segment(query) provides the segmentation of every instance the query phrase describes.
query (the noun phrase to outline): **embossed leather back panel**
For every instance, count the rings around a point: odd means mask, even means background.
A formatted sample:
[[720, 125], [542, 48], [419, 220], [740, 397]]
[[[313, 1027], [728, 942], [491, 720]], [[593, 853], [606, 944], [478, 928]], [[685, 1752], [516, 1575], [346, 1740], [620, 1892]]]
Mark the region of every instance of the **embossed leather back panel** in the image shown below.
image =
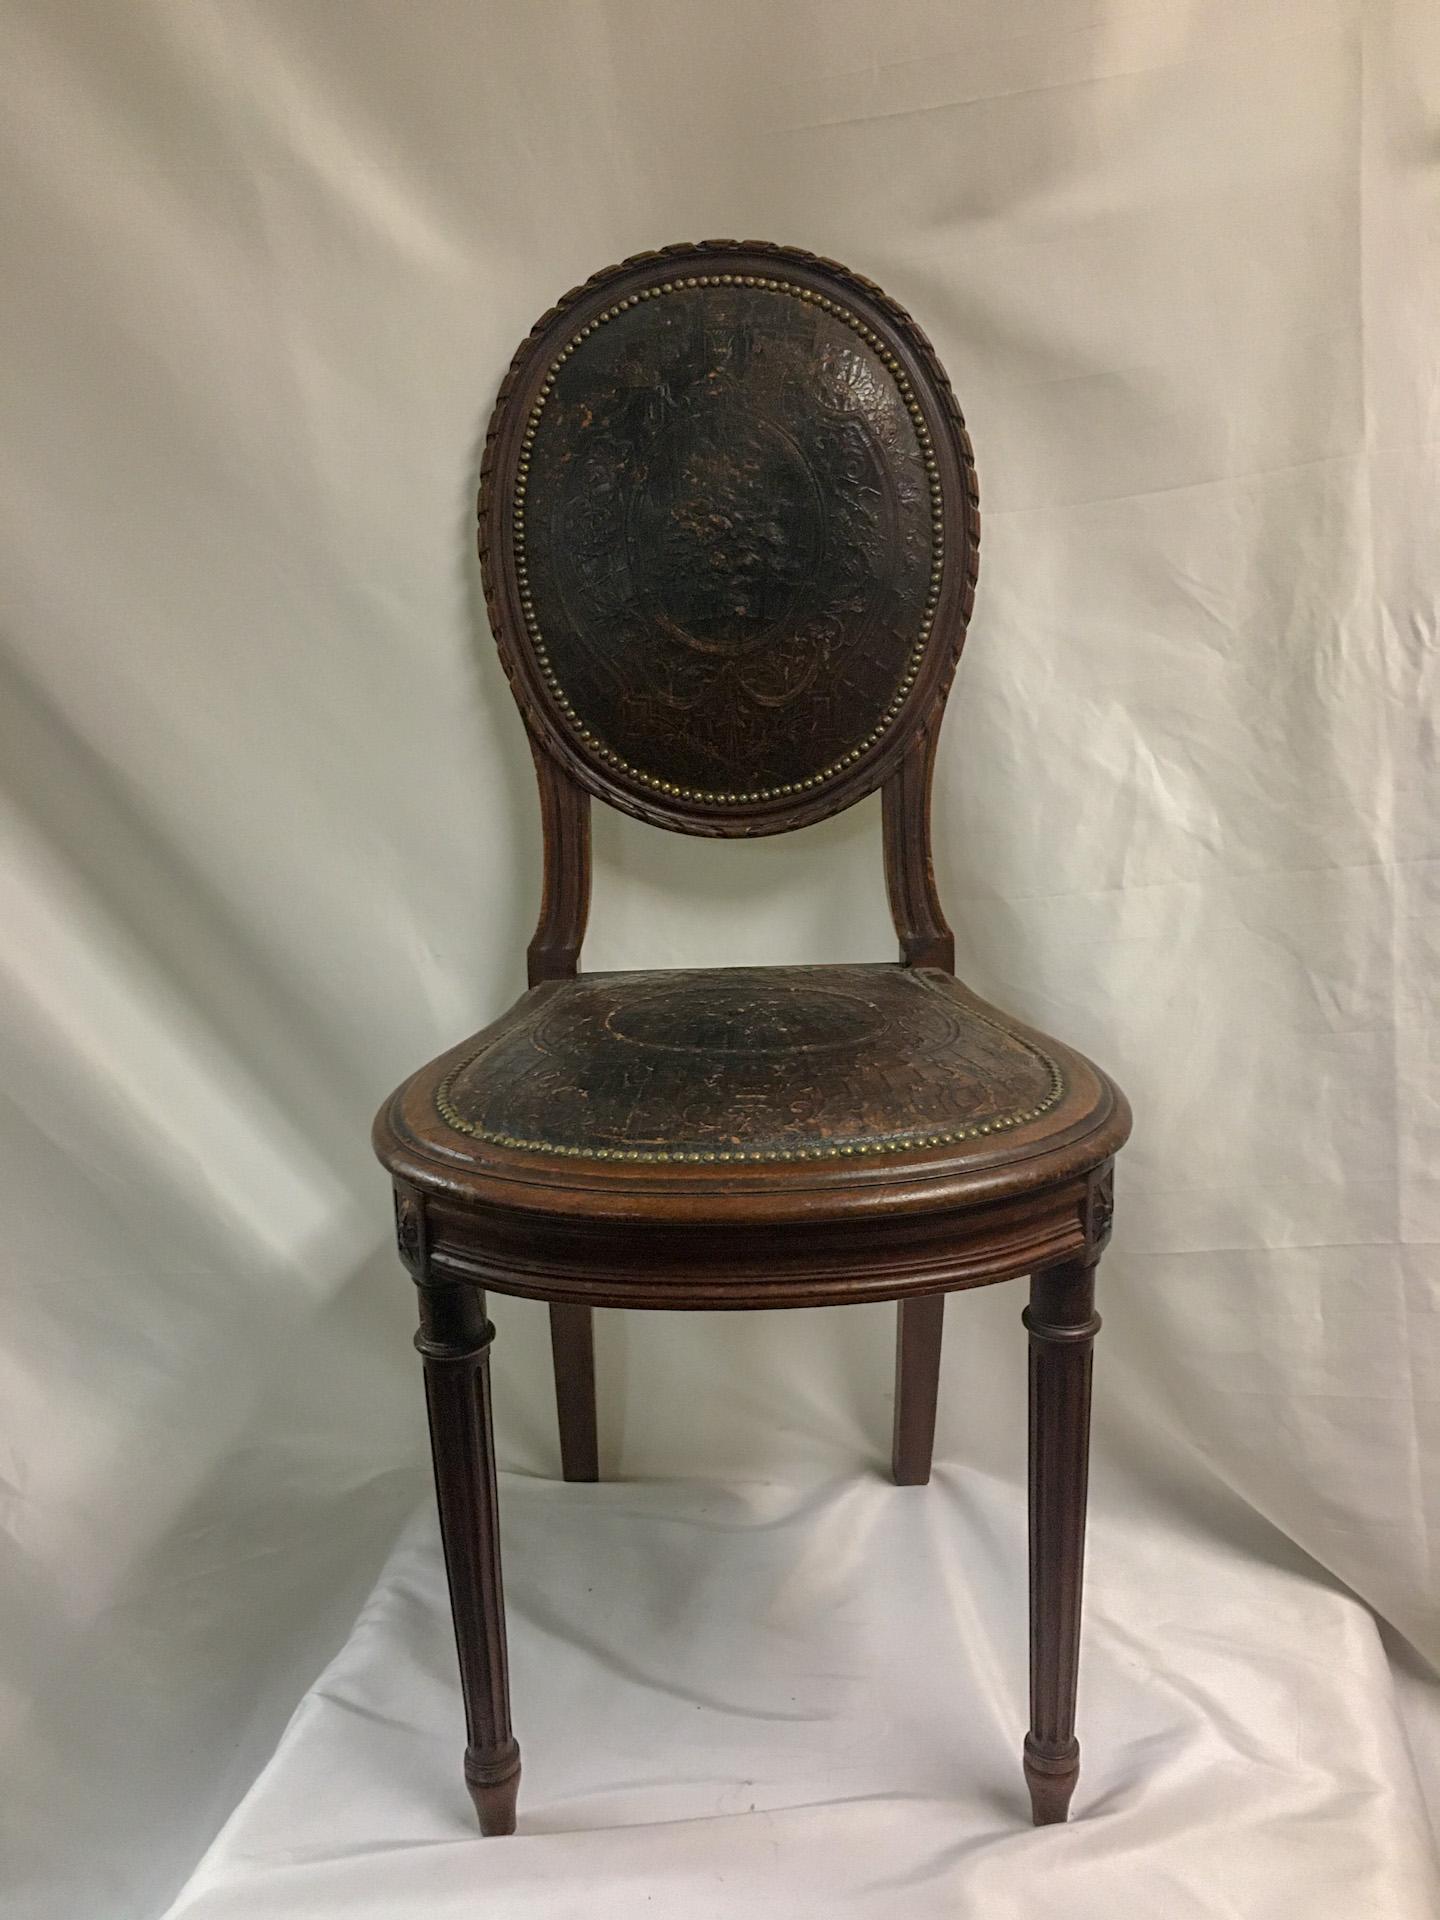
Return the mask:
[[711, 245], [616, 268], [561, 304], [523, 347], [497, 409], [482, 505], [482, 547], [493, 619], [531, 726], [601, 796], [664, 823], [709, 832], [770, 831], [837, 808], [875, 785], [944, 690], [962, 635], [974, 579], [973, 475], [959, 414], [918, 328], [868, 284], [807, 255]]

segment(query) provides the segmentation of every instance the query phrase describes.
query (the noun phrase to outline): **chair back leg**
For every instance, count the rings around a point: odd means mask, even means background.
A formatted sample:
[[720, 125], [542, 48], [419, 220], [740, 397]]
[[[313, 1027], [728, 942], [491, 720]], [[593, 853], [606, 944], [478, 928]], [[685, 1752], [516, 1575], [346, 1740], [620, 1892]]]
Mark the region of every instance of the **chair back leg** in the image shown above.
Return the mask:
[[599, 1479], [593, 1332], [593, 1310], [587, 1306], [551, 1302], [549, 1309], [550, 1327], [563, 1478], [567, 1481], [593, 1482]]
[[936, 1416], [945, 1294], [933, 1294], [902, 1300], [898, 1306], [892, 1463], [894, 1481], [900, 1485], [924, 1485], [930, 1477]]

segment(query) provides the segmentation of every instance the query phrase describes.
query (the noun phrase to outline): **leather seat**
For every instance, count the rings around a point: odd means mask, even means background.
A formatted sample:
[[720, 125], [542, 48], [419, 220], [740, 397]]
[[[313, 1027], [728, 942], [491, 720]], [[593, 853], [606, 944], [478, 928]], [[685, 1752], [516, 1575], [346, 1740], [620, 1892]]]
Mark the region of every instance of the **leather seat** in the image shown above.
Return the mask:
[[965, 1004], [950, 977], [894, 965], [808, 967], [590, 974], [527, 995], [445, 1076], [436, 1101], [449, 1126], [482, 1144], [583, 1158], [702, 1163], [791, 1162], [958, 1144], [1008, 1132], [1053, 1110], [1065, 1091], [1064, 1073], [1055, 1057], [1011, 1027]]
[[402, 1086], [377, 1120], [377, 1146], [396, 1171], [437, 1195], [557, 1216], [573, 1210], [592, 1220], [611, 1194], [632, 1230], [648, 1217], [724, 1220], [739, 1205], [750, 1219], [763, 1191], [772, 1221], [803, 1213], [807, 1220], [912, 1203], [915, 1181], [924, 1181], [937, 1205], [1026, 1191], [1103, 1158], [1128, 1121], [1112, 1083], [1085, 1058], [985, 1003], [943, 970], [880, 964], [588, 973], [535, 986], [490, 1026], [432, 1062]]

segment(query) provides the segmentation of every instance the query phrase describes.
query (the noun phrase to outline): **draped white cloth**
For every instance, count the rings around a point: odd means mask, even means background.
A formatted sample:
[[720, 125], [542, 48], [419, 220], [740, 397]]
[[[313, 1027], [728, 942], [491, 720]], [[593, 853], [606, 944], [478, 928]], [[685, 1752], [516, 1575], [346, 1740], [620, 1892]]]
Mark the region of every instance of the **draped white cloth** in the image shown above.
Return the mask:
[[[716, 8], [645, 1], [10, 0], [0, 13], [0, 469], [7, 547], [0, 632], [5, 1310], [0, 1326], [0, 1706], [3, 1910], [19, 1919], [500, 1913], [1028, 1914], [1052, 1899], [1074, 1914], [1419, 1919], [1440, 1902], [1432, 1816], [1437, 1776], [1440, 1113], [1434, 1093], [1436, 194], [1440, 21], [1425, 0], [737, 0]], [[559, 1486], [542, 1309], [497, 1299], [495, 1363], [516, 1716], [526, 1767], [516, 1839], [473, 1840], [407, 1298], [367, 1121], [390, 1085], [513, 997], [535, 898], [539, 830], [524, 739], [486, 635], [469, 534], [477, 450], [501, 367], [540, 310], [593, 268], [638, 248], [720, 232], [827, 251], [887, 286], [935, 338], [974, 428], [986, 515], [979, 605], [938, 768], [937, 868], [972, 984], [1113, 1070], [1137, 1112], [1104, 1269], [1080, 1785], [1068, 1830], [1024, 1825], [1023, 1348], [1015, 1286], [951, 1302], [936, 1481], [924, 1492], [885, 1485], [891, 1322], [887, 1310], [601, 1320], [603, 1487]], [[875, 803], [804, 835], [714, 847], [600, 819], [592, 965], [885, 957]]]

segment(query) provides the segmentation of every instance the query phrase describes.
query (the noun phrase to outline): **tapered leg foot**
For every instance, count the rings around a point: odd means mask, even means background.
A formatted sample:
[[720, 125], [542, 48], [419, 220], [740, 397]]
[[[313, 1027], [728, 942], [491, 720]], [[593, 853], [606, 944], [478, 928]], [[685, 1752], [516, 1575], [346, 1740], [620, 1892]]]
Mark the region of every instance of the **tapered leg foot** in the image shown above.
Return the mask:
[[574, 1482], [593, 1482], [599, 1479], [592, 1308], [582, 1305], [551, 1303], [549, 1312], [563, 1479]]
[[1067, 1820], [1070, 1802], [1078, 1779], [1079, 1765], [1078, 1742], [1071, 1740], [1067, 1754], [1059, 1755], [1038, 1751], [1027, 1736], [1024, 1751], [1024, 1770], [1031, 1798], [1033, 1822], [1036, 1826], [1063, 1823]]
[[518, 1746], [512, 1741], [509, 1750], [496, 1754], [482, 1754], [467, 1749], [465, 1764], [466, 1785], [475, 1809], [482, 1836], [501, 1836], [515, 1832], [517, 1800], [521, 1769]]
[[1079, 1747], [1074, 1734], [1077, 1687], [1087, 1490], [1092, 1344], [1101, 1321], [1094, 1311], [1094, 1264], [1078, 1260], [1035, 1274], [1024, 1320], [1029, 1332], [1030, 1686], [1031, 1723], [1023, 1751], [1035, 1825], [1064, 1822], [1078, 1777]]
[[894, 1419], [892, 1447], [892, 1474], [897, 1485], [925, 1485], [930, 1478], [937, 1405], [945, 1298], [943, 1294], [914, 1297], [898, 1303]]

